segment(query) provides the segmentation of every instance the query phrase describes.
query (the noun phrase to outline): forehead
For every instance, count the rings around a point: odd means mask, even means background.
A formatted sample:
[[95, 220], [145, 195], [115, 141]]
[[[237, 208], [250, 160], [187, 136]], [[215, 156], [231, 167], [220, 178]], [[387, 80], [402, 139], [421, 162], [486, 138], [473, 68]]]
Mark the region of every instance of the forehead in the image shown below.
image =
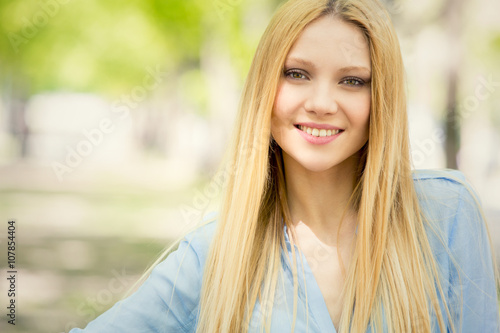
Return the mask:
[[327, 63], [334, 66], [360, 66], [370, 68], [371, 64], [369, 46], [365, 36], [360, 28], [351, 23], [348, 23], [332, 15], [327, 15], [317, 19], [306, 26], [295, 42], [288, 54], [287, 59], [303, 59], [317, 63], [319, 65]]

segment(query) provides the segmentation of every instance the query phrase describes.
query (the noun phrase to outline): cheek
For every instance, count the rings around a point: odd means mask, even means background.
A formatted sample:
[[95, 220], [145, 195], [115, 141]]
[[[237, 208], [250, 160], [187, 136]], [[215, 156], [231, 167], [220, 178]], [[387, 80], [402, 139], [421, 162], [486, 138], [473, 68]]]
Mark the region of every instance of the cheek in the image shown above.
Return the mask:
[[277, 123], [281, 122], [282, 119], [286, 117], [288, 108], [287, 105], [286, 100], [283, 95], [279, 92], [276, 97], [273, 109], [272, 120], [273, 118], [273, 123]]
[[301, 97], [299, 91], [292, 86], [284, 82], [279, 86], [274, 103], [274, 111], [277, 117], [281, 119], [291, 118], [295, 114], [298, 109], [301, 102]]
[[368, 130], [368, 128], [370, 113], [371, 100], [370, 96], [364, 96], [351, 101], [351, 106], [350, 119], [351, 123], [357, 127], [362, 128]]
[[272, 114], [271, 123], [271, 134], [272, 136], [278, 143], [281, 147], [282, 142], [284, 139], [284, 135], [286, 135], [287, 122], [286, 121], [283, 117], [278, 110], [274, 109]]
[[279, 131], [283, 130], [284, 126], [287, 126], [291, 121], [291, 116], [293, 113], [293, 103], [289, 97], [290, 95], [284, 87], [278, 88], [276, 97], [274, 103], [271, 122], [271, 129], [273, 136], [277, 136]]

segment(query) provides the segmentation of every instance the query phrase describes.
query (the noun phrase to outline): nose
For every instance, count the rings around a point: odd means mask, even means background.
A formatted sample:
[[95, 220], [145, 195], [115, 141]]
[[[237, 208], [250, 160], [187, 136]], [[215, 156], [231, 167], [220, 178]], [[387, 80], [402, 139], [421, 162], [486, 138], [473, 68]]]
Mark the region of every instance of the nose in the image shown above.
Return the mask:
[[311, 90], [308, 99], [306, 100], [305, 107], [306, 111], [317, 114], [319, 116], [331, 114], [335, 114], [338, 110], [337, 95], [336, 97], [335, 88], [331, 83], [319, 83], [311, 87]]

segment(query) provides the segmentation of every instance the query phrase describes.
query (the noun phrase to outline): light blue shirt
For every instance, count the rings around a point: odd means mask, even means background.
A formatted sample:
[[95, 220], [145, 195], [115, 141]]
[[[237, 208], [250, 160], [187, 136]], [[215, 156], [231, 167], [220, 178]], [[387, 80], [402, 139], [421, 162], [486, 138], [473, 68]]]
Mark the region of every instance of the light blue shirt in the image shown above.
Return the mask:
[[[500, 323], [497, 296], [490, 249], [485, 225], [473, 195], [464, 183], [464, 176], [458, 171], [426, 171], [414, 171], [413, 178], [421, 207], [431, 224], [435, 225], [443, 242], [432, 232], [428, 230], [427, 234], [441, 274], [441, 282], [444, 294], [450, 307], [462, 313], [462, 323], [456, 322], [457, 332], [499, 332]], [[137, 291], [88, 324], [85, 330], [73, 329], [70, 333], [87, 332], [195, 332], [198, 318], [200, 291], [204, 266], [210, 242], [215, 231], [216, 222], [211, 222], [186, 236], [176, 251], [172, 253], [152, 271], [151, 275]], [[304, 264], [304, 276], [299, 266], [298, 273], [299, 289], [295, 332], [308, 332], [315, 333], [336, 332], [320, 289], [305, 257], [297, 252]], [[293, 313], [293, 289], [292, 270], [286, 256], [292, 257], [291, 244], [286, 236], [286, 247], [282, 253], [282, 267], [272, 311], [271, 332], [291, 332]], [[260, 332], [261, 319], [264, 311], [257, 302], [249, 326], [249, 332]], [[453, 264], [446, 248], [451, 252], [458, 266]], [[308, 317], [306, 311], [305, 285], [307, 290]], [[460, 290], [463, 295], [463, 305], [461, 309], [460, 294]], [[433, 332], [439, 332], [438, 326], [434, 326]], [[449, 324], [445, 314], [445, 323]], [[459, 279], [457, 267], [461, 274]]]

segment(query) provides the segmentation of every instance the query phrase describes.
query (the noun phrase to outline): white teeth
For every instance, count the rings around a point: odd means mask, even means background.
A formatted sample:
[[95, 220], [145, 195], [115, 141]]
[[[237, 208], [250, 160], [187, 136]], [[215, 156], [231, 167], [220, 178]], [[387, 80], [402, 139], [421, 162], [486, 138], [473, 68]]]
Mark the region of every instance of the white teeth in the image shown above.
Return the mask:
[[299, 125], [299, 129], [307, 133], [317, 137], [326, 137], [338, 134], [341, 130], [331, 130], [312, 128], [301, 125]]

